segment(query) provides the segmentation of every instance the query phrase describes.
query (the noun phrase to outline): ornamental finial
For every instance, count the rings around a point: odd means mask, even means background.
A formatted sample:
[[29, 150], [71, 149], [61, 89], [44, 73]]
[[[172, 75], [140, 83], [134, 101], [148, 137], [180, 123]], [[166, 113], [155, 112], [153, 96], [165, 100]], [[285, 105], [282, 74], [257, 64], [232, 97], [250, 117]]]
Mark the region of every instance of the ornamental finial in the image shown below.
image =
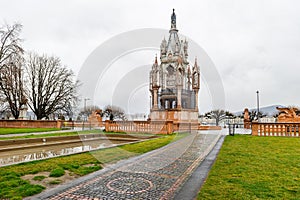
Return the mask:
[[176, 30], [176, 17], [175, 10], [173, 7], [173, 12], [171, 16], [171, 28], [175, 28]]

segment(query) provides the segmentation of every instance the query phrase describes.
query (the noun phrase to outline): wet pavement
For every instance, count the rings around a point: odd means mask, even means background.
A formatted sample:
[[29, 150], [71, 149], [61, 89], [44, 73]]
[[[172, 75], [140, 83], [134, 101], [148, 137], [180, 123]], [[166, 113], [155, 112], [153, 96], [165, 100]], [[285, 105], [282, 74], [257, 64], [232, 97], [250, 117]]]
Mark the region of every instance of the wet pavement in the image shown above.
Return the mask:
[[193, 133], [182, 139], [157, 150], [123, 161], [84, 177], [80, 178], [73, 182], [45, 192], [29, 199], [62, 199], [66, 200], [77, 199], [91, 199], [95, 200], [118, 199], [174, 199], [186, 181], [203, 160], [211, 151], [220, 139], [224, 137], [218, 132], [209, 131], [209, 133], [204, 131], [200, 133]]
[[174, 200], [181, 200], [196, 199], [197, 196], [200, 189], [203, 185], [204, 184], [209, 172], [215, 161], [224, 141], [225, 137], [226, 136], [222, 136], [217, 143], [210, 153], [208, 154], [189, 178], [183, 186], [179, 191], [175, 197]]

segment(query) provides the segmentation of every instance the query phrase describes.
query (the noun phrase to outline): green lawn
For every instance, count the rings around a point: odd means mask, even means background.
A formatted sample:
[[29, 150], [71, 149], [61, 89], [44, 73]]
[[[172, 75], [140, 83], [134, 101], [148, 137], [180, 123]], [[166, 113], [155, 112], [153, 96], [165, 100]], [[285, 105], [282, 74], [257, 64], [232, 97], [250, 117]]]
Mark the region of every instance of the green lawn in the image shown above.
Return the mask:
[[11, 134], [29, 133], [38, 132], [44, 132], [53, 131], [62, 130], [58, 128], [0, 128], [0, 135]]
[[171, 142], [186, 136], [186, 134], [172, 134], [138, 143], [123, 145], [119, 147], [110, 148], [91, 152], [61, 157], [38, 161], [35, 161], [21, 164], [3, 167], [0, 168], [0, 199], [22, 199], [22, 197], [30, 196], [39, 193], [46, 188], [40, 185], [33, 185], [28, 181], [23, 180], [21, 177], [27, 174], [36, 174], [40, 172], [50, 172], [55, 174], [58, 176], [63, 173], [63, 171], [67, 170], [76, 175], [82, 176], [95, 171], [102, 169], [102, 164], [112, 163], [124, 159], [144, 153], [161, 147]]
[[300, 138], [274, 137], [258, 137], [242, 135], [227, 136], [221, 149], [215, 164], [209, 174], [207, 181], [201, 189], [198, 195], [198, 199], [274, 199], [300, 199]]
[[14, 139], [31, 138], [42, 138], [56, 136], [67, 136], [83, 134], [87, 134], [102, 133], [107, 133], [100, 130], [86, 130], [84, 131], [77, 131], [65, 132], [51, 133], [51, 132], [43, 134], [38, 135], [30, 134], [22, 136], [6, 137], [0, 137], [0, 140], [9, 140]]

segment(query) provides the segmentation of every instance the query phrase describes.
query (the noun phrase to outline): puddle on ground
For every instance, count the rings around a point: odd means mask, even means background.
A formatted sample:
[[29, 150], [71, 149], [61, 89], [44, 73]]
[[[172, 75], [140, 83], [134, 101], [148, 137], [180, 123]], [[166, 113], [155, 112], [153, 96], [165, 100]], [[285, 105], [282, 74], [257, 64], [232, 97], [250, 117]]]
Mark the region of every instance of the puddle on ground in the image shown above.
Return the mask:
[[50, 158], [59, 156], [66, 155], [74, 154], [84, 152], [100, 149], [111, 147], [120, 144], [124, 143], [128, 143], [130, 141], [122, 140], [97, 140], [95, 141], [90, 141], [78, 142], [66, 144], [57, 144], [49, 146], [42, 146], [48, 144], [46, 143], [39, 144], [38, 143], [36, 147], [20, 149], [13, 150], [0, 152], [0, 167], [2, 166], [31, 161]]

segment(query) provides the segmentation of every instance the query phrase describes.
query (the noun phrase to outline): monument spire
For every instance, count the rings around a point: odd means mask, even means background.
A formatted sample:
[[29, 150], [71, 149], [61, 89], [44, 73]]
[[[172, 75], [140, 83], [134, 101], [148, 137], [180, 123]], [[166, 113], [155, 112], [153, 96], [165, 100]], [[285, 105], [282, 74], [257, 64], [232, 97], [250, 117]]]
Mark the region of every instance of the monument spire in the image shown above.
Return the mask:
[[176, 17], [175, 10], [173, 7], [173, 12], [171, 16], [171, 29], [177, 30], [176, 29]]

